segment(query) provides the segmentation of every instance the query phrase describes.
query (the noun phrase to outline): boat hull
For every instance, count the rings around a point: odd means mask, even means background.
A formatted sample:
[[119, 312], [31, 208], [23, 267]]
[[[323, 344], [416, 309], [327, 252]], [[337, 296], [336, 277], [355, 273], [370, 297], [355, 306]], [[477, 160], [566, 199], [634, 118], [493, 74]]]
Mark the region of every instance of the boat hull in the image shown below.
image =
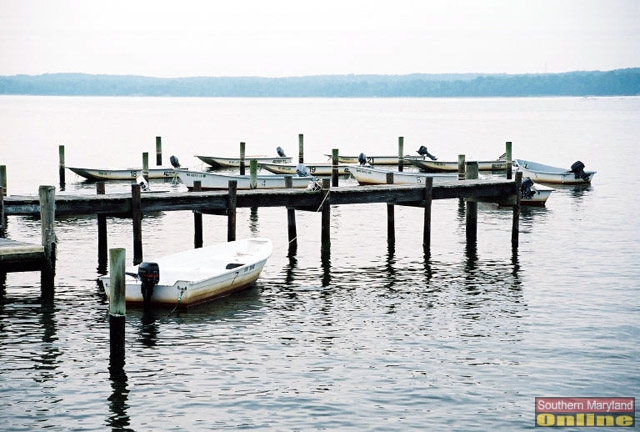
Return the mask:
[[[200, 160], [214, 168], [239, 168], [241, 163], [241, 158], [231, 158], [196, 155]], [[260, 163], [285, 164], [291, 163], [292, 157], [271, 157], [261, 156], [253, 157], [249, 156], [245, 158], [245, 163], [248, 167], [250, 160], [256, 160]]]
[[[410, 162], [420, 169], [429, 172], [458, 172], [458, 161], [454, 161], [417, 160]], [[478, 161], [478, 171], [505, 171], [507, 168], [507, 162], [502, 160], [494, 160], [490, 161]]]
[[[398, 156], [366, 156], [367, 164], [372, 166], [379, 165], [398, 165], [399, 160]], [[359, 165], [360, 163], [358, 159], [359, 156], [346, 156], [338, 155], [338, 164], [355, 165]], [[422, 156], [408, 156], [401, 157], [404, 163], [411, 164], [415, 161], [420, 161], [425, 158]], [[324, 155], [330, 158], [332, 158], [332, 155]]]
[[[288, 175], [297, 175], [298, 165], [266, 163], [259, 163], [258, 165], [266, 170], [275, 174]], [[332, 164], [324, 164], [303, 164], [309, 173], [314, 176], [331, 176], [333, 167]], [[337, 165], [338, 175], [349, 175], [350, 166], [344, 165]]]
[[441, 181], [453, 181], [457, 180], [457, 174], [433, 174], [414, 172], [404, 172], [392, 171], [364, 166], [355, 166], [350, 168], [350, 172], [360, 185], [372, 185], [387, 184], [387, 173], [393, 173], [393, 184], [425, 184], [427, 177], [434, 178], [434, 182]]
[[[143, 170], [138, 168], [116, 169], [99, 169], [72, 167], [66, 167], [76, 174], [88, 180], [94, 181], [117, 180], [136, 180], [138, 176], [143, 175]], [[148, 179], [166, 179], [170, 180], [174, 178], [174, 168], [150, 168], [148, 171]]]
[[[185, 251], [151, 260], [159, 266], [160, 279], [154, 288], [150, 301], [150, 305], [172, 305], [191, 306], [216, 299], [246, 288], [253, 284], [258, 278], [272, 252], [272, 242], [265, 238], [252, 238]], [[137, 275], [138, 266], [132, 266], [126, 270], [125, 297], [127, 305], [144, 305], [140, 280], [132, 275]], [[110, 276], [105, 276], [100, 279], [108, 299], [111, 295]]]
[[[185, 170], [177, 169], [176, 172], [179, 178], [189, 191], [193, 191], [194, 181], [201, 181], [201, 190], [224, 190], [228, 189], [229, 181], [233, 180], [237, 181], [237, 189], [252, 189], [250, 179], [250, 175], [230, 175], [212, 172], [208, 172]], [[255, 189], [272, 189], [285, 188], [285, 177], [288, 176], [270, 174], [270, 175], [257, 175]], [[294, 188], [306, 188], [313, 179], [313, 177], [307, 177], [291, 176], [292, 180], [292, 184]]]
[[540, 183], [571, 185], [586, 185], [590, 184], [596, 172], [594, 171], [585, 171], [587, 178], [586, 180], [575, 175], [572, 171], [561, 168], [545, 165], [520, 159], [516, 159], [515, 162], [516, 170], [523, 172], [523, 178], [528, 177], [535, 182]]

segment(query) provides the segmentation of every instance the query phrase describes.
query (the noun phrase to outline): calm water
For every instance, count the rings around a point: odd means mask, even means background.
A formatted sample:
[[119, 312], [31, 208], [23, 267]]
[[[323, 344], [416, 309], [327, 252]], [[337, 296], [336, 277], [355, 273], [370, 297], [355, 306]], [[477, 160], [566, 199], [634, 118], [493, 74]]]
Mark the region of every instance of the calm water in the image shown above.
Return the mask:
[[[424, 256], [421, 245], [423, 212], [410, 208], [396, 208], [396, 245], [387, 246], [385, 205], [342, 206], [332, 208], [332, 250], [329, 258], [320, 254], [320, 214], [297, 212], [299, 244], [296, 256], [288, 256], [285, 209], [241, 209], [238, 213], [238, 236], [268, 236], [276, 247], [256, 287], [247, 291], [176, 315], [163, 310], [150, 317], [129, 309], [126, 326], [126, 363], [123, 374], [109, 373], [109, 329], [106, 299], [97, 283], [97, 223], [93, 217], [67, 217], [55, 223], [59, 242], [55, 301], [40, 301], [39, 273], [7, 274], [0, 310], [0, 420], [3, 430], [355, 430], [533, 430], [535, 396], [639, 396], [640, 232], [638, 225], [640, 180], [635, 166], [640, 157], [640, 98], [432, 99], [225, 99], [0, 97], [0, 165], [7, 165], [9, 194], [36, 194], [39, 185], [58, 183], [58, 145], [65, 144], [67, 166], [118, 167], [141, 165], [142, 151], [154, 158], [156, 136], [162, 136], [165, 160], [174, 153], [185, 166], [200, 167], [196, 154], [236, 156], [240, 141], [246, 142], [248, 154], [274, 154], [277, 145], [296, 157], [300, 132], [305, 136], [305, 161], [326, 161], [323, 155], [338, 147], [341, 153], [396, 154], [398, 137], [403, 136], [407, 154], [424, 144], [443, 161], [461, 154], [484, 159], [502, 154], [505, 141], [513, 141], [514, 156], [568, 168], [577, 159], [598, 172], [591, 187], [559, 187], [543, 209], [523, 209], [519, 249], [513, 254], [510, 245], [511, 210], [480, 206], [477, 244], [466, 244], [464, 209], [456, 200], [434, 201], [431, 255]], [[193, 247], [193, 217], [189, 211], [147, 215], [142, 223], [145, 257]], [[39, 241], [39, 221], [25, 217], [8, 217], [8, 238]], [[132, 228], [129, 219], [109, 219], [109, 247], [125, 247], [132, 258]], [[205, 244], [226, 241], [226, 218], [204, 216]], [[68, 172], [64, 193], [94, 193], [94, 188]], [[107, 191], [131, 190], [127, 183], [107, 186]], [[154, 188], [181, 190], [181, 186], [153, 183]]]

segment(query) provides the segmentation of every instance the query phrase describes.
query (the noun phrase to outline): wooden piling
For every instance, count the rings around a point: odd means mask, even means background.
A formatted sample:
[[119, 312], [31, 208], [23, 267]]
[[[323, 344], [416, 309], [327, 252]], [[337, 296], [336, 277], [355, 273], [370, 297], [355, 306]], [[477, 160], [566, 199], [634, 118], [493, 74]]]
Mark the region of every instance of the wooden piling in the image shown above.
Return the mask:
[[[387, 204], [387, 240], [388, 244], [395, 244], [395, 211], [394, 213], [395, 208], [393, 204]], [[388, 172], [386, 175], [386, 184], [394, 184], [394, 177], [392, 172]]]
[[65, 188], [65, 182], [66, 184], [65, 177], [65, 146], [63, 145], [59, 145], [59, 180], [60, 188], [63, 189]]
[[39, 193], [41, 224], [42, 244], [44, 251], [44, 261], [41, 272], [41, 277], [43, 296], [53, 296], [54, 283], [56, 259], [56, 248], [57, 242], [55, 232], [55, 186], [39, 186]]
[[303, 134], [299, 134], [298, 138], [299, 144], [299, 148], [298, 155], [299, 153], [298, 163], [304, 163], [304, 138]]
[[[203, 225], [202, 212], [199, 210], [195, 209], [193, 210], [194, 218], [194, 248], [201, 248], [203, 245]], [[194, 182], [193, 191], [197, 192], [201, 191], [201, 181], [197, 180]]]
[[228, 197], [228, 220], [227, 241], [236, 241], [236, 229], [237, 189], [237, 180], [229, 180]]
[[[297, 245], [297, 231], [295, 213], [295, 209], [291, 207], [287, 207], [288, 233], [288, 240], [290, 248], [295, 248]], [[285, 187], [292, 190], [293, 186], [292, 176], [288, 175], [285, 178]]]
[[404, 163], [403, 164], [403, 159], [404, 149], [403, 151], [404, 143], [404, 138], [399, 136], [398, 141], [398, 171], [401, 172], [403, 171], [403, 167]]
[[143, 152], [142, 154], [142, 158], [143, 164], [142, 162], [143, 167], [142, 174], [145, 180], [148, 181], [149, 179], [149, 156], [148, 152]]
[[156, 165], [161, 167], [162, 163], [162, 145], [161, 138], [160, 136], [156, 136]]
[[[98, 268], [106, 270], [108, 257], [108, 244], [107, 227], [106, 214], [97, 213], [98, 233]], [[105, 182], [96, 182], [96, 193], [99, 195], [105, 195]]]
[[338, 165], [339, 155], [339, 150], [337, 149], [332, 149], [332, 176], [331, 174], [332, 182], [332, 187], [338, 187], [339, 185]]
[[0, 165], [0, 187], [2, 187], [4, 192], [3, 191], [3, 196], [7, 196], [7, 183], [6, 166], [4, 165]]
[[5, 236], [5, 223], [4, 202], [4, 188], [1, 184], [0, 187], [0, 238], [4, 238]]
[[515, 174], [515, 179], [516, 197], [515, 204], [513, 207], [512, 232], [512, 247], [515, 251], [518, 247], [519, 243], [519, 221], [521, 206], [521, 198], [522, 172], [518, 170]]
[[132, 203], [131, 214], [133, 225], [133, 249], [134, 253], [133, 264], [136, 265], [143, 261], [142, 236], [142, 220], [141, 197], [141, 188], [139, 184], [136, 183], [131, 185], [132, 187]]
[[321, 230], [321, 252], [329, 252], [331, 244], [330, 227], [330, 179], [326, 178], [322, 178], [322, 196], [323, 198], [321, 208], [322, 213], [321, 222], [322, 227]]
[[424, 217], [423, 240], [423, 248], [425, 252], [430, 251], [431, 221], [432, 204], [433, 192], [433, 177], [425, 177], [424, 204]]
[[[467, 199], [466, 204], [466, 232], [467, 240], [475, 241], [477, 238], [477, 210], [478, 206], [477, 201], [471, 199]], [[478, 162], [466, 162], [466, 179], [470, 180], [474, 180], [478, 178]]]
[[466, 166], [465, 159], [465, 155], [461, 154], [459, 155], [458, 156], [458, 180], [464, 180], [466, 176], [465, 172]]
[[245, 142], [240, 142], [240, 175], [245, 175], [245, 154], [246, 146]]
[[508, 179], [512, 179], [512, 142], [506, 142], [506, 178]]
[[251, 159], [250, 162], [250, 189], [256, 189], [257, 187], [257, 160], [255, 159]]
[[110, 264], [110, 288], [109, 311], [110, 333], [110, 361], [112, 366], [118, 366], [124, 364], [124, 353], [126, 310], [125, 259], [126, 252], [124, 248], [117, 248], [109, 250]]

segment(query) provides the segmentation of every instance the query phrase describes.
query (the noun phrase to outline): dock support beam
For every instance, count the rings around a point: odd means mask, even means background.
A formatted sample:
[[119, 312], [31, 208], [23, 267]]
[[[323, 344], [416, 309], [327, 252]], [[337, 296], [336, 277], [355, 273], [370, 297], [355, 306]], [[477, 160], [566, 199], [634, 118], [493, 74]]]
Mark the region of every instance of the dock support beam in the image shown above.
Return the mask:
[[156, 136], [156, 165], [161, 167], [162, 163], [162, 145], [161, 138], [160, 136]]
[[0, 187], [2, 187], [4, 191], [2, 196], [7, 196], [7, 180], [6, 169], [6, 165], [0, 165]]
[[[102, 214], [97, 214], [98, 232], [98, 272], [107, 274], [106, 273], [108, 257], [108, 245], [107, 226], [106, 215]], [[96, 185], [96, 193], [99, 195], [105, 195], [105, 182], [98, 182]]]
[[521, 207], [521, 196], [522, 172], [518, 170], [515, 174], [516, 201], [513, 207], [512, 234], [512, 249], [515, 250], [519, 247], [519, 219]]
[[465, 163], [465, 155], [461, 154], [459, 155], [458, 156], [458, 180], [464, 180], [466, 176]]
[[245, 156], [246, 146], [245, 142], [240, 142], [240, 175], [245, 175]]
[[[474, 200], [467, 199], [466, 204], [466, 233], [467, 241], [476, 241], [477, 237], [477, 215], [478, 203]], [[467, 162], [466, 167], [466, 179], [470, 180], [474, 180], [478, 178], [478, 162]]]
[[60, 144], [59, 149], [59, 179], [60, 189], [63, 190], [65, 189], [65, 182], [66, 184], [65, 175], [65, 146]]
[[6, 231], [5, 224], [4, 201], [4, 188], [0, 183], [0, 238], [4, 238], [5, 236], [5, 229]]
[[398, 141], [398, 170], [399, 172], [403, 172], [403, 166], [404, 164], [403, 159], [404, 149], [403, 151], [404, 143], [404, 138], [399, 136]]
[[132, 186], [132, 210], [131, 208], [133, 227], [133, 247], [134, 253], [133, 264], [136, 265], [143, 261], [142, 232], [142, 220], [141, 197], [141, 189], [138, 183], [130, 185]]
[[431, 234], [431, 225], [432, 203], [433, 181], [433, 177], [426, 177], [425, 182], [424, 217], [423, 242], [423, 248], [425, 253], [430, 252]]
[[110, 294], [109, 311], [110, 333], [110, 368], [121, 369], [124, 365], [124, 357], [125, 351], [124, 347], [125, 337], [126, 306], [125, 289], [125, 255], [126, 253], [124, 248], [116, 248], [109, 251], [110, 259]]
[[[393, 204], [387, 204], [387, 239], [388, 245], [395, 244], [395, 208]], [[388, 172], [386, 175], [386, 184], [394, 184], [394, 177], [392, 172]]]
[[56, 258], [56, 244], [57, 242], [54, 228], [55, 226], [55, 186], [40, 186], [39, 191], [42, 243], [44, 250], [44, 262], [41, 272], [42, 292], [44, 297], [53, 299]]
[[506, 149], [505, 154], [506, 152], [505, 160], [506, 158], [506, 178], [510, 180], [511, 178], [512, 180], [512, 142], [506, 142], [506, 146], [505, 144]]
[[[297, 248], [297, 231], [295, 213], [295, 209], [291, 207], [287, 207], [288, 233], [289, 255], [294, 255]], [[288, 190], [293, 188], [293, 181], [292, 176], [287, 175], [285, 178], [285, 186]]]
[[321, 208], [322, 214], [321, 221], [322, 219], [321, 238], [321, 251], [325, 253], [330, 251], [331, 242], [330, 233], [330, 179], [324, 178], [322, 181], [322, 196], [323, 198]]
[[228, 220], [227, 241], [231, 242], [236, 240], [236, 229], [237, 207], [237, 180], [230, 180], [228, 184]]
[[299, 144], [299, 154], [298, 163], [304, 163], [304, 136], [303, 134], [299, 134], [298, 138]]
[[[202, 211], [193, 209], [194, 219], [194, 248], [202, 248], [203, 244], [203, 226]], [[197, 192], [201, 191], [201, 181], [194, 181], [193, 191]]]
[[339, 155], [339, 150], [337, 149], [332, 149], [332, 172], [331, 176], [332, 180], [332, 187], [338, 187], [339, 185], [338, 165]]

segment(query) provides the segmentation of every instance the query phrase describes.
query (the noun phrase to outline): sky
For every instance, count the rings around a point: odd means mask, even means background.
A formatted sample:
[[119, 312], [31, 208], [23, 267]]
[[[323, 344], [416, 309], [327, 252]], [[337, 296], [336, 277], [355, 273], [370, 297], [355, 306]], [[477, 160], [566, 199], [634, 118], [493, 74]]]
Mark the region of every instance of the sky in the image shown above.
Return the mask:
[[0, 75], [59, 73], [67, 72], [165, 77], [220, 76], [254, 76], [275, 77], [347, 74], [479, 73], [552, 73], [582, 70], [608, 70], [640, 66], [640, 0], [182, 0], [0, 0]]

